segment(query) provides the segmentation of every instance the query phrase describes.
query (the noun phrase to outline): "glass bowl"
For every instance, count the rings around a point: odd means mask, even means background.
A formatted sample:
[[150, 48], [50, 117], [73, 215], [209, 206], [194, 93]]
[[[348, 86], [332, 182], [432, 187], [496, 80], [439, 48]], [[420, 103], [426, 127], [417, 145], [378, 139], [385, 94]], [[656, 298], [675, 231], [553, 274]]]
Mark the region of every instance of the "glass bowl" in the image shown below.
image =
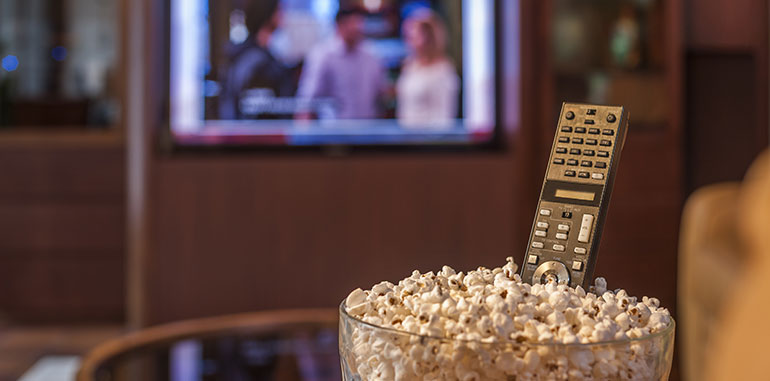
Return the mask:
[[584, 344], [538, 344], [507, 342], [464, 341], [420, 335], [374, 325], [347, 314], [344, 300], [340, 306], [339, 337], [339, 349], [343, 380], [357, 381], [372, 380], [517, 380], [668, 380], [673, 358], [675, 324], [672, 318], [670, 325], [663, 330], [642, 338], [630, 339]]

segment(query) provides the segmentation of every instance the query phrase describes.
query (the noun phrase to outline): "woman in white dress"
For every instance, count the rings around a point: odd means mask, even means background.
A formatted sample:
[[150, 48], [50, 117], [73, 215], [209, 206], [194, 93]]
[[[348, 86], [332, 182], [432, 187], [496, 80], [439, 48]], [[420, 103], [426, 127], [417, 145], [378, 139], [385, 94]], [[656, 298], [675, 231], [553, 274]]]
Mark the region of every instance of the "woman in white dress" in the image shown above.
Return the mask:
[[404, 23], [403, 32], [407, 43], [411, 49], [412, 55], [406, 59], [396, 85], [397, 99], [397, 117], [402, 126], [409, 128], [435, 128], [450, 127], [457, 116], [458, 98], [460, 82], [454, 65], [446, 54], [446, 30], [442, 21], [433, 11], [426, 9], [414, 12]]

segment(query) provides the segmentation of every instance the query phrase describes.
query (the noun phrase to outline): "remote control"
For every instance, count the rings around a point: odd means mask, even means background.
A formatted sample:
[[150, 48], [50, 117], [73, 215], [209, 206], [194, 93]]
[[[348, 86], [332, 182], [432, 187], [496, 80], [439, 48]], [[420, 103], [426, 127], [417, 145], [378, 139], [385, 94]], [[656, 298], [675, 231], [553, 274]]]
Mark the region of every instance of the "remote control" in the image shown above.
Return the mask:
[[602, 231], [620, 155], [625, 139], [629, 116], [623, 107], [568, 103], [563, 103], [528, 245], [521, 272], [522, 280], [532, 284], [553, 281], [573, 287], [580, 285], [586, 289], [591, 283]]

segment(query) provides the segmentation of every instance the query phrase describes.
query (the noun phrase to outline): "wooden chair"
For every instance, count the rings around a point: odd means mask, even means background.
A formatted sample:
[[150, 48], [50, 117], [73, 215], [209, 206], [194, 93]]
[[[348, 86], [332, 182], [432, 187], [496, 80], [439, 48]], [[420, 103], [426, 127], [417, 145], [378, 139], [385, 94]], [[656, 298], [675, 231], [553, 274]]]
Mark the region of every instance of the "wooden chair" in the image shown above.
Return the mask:
[[84, 359], [77, 375], [77, 381], [117, 380], [189, 379], [190, 372], [197, 373], [194, 379], [200, 379], [203, 374], [209, 379], [320, 380], [341, 380], [337, 347], [338, 313], [336, 309], [310, 309], [261, 312], [182, 321], [147, 328], [106, 342], [93, 349]]

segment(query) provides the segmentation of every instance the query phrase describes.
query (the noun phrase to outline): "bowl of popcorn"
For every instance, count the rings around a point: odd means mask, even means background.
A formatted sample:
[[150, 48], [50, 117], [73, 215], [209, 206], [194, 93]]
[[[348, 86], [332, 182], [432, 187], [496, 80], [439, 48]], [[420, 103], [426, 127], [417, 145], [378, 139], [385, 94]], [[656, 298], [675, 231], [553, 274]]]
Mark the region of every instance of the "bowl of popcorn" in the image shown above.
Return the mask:
[[492, 269], [481, 267], [466, 274], [445, 266], [438, 273], [416, 271], [398, 283], [382, 282], [367, 290], [355, 289], [340, 305], [339, 345], [343, 380], [599, 380], [667, 380], [672, 364], [675, 324], [668, 311], [654, 298], [629, 296], [623, 289], [611, 291], [603, 278], [597, 278], [591, 290], [554, 283], [530, 285], [521, 281], [516, 265], [510, 256], [503, 267]]

